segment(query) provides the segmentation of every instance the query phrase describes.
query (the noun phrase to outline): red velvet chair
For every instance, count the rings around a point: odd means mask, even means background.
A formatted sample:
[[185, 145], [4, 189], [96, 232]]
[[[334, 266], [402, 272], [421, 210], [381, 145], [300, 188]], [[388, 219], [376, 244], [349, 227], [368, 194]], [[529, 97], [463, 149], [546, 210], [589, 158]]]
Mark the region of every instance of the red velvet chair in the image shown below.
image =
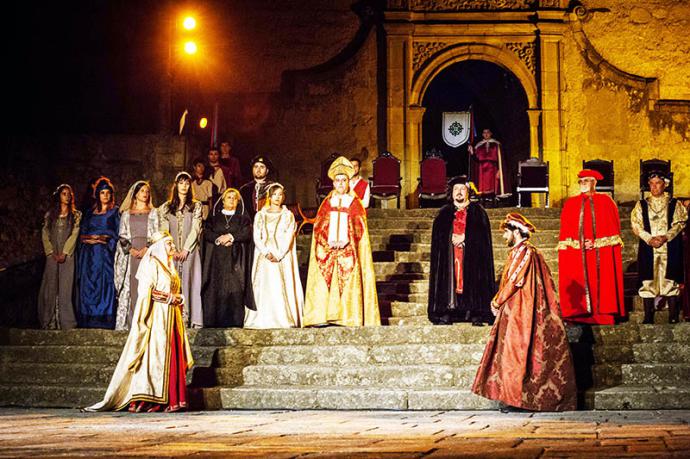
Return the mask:
[[420, 200], [434, 200], [445, 199], [447, 195], [447, 189], [446, 164], [440, 153], [437, 150], [433, 149], [426, 153], [424, 160], [420, 162], [420, 176], [418, 179], [418, 196]]
[[400, 160], [398, 159], [389, 152], [386, 151], [381, 153], [373, 162], [373, 177], [369, 177], [370, 183], [370, 194], [373, 199], [383, 200], [397, 198], [397, 207], [400, 208], [401, 181], [400, 168]]
[[316, 197], [317, 205], [332, 191], [333, 187], [332, 180], [328, 176], [328, 171], [331, 165], [335, 159], [342, 155], [338, 153], [333, 153], [325, 160], [321, 164], [320, 173], [320, 177], [316, 181]]

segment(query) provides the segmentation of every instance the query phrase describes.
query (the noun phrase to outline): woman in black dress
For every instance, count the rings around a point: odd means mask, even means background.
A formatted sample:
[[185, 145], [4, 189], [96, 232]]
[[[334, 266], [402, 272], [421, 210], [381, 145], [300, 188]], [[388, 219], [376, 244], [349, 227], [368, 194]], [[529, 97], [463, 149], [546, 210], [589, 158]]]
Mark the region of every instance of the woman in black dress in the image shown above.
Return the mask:
[[202, 290], [204, 309], [204, 324], [208, 327], [243, 327], [245, 307], [255, 310], [250, 280], [252, 257], [252, 225], [249, 217], [245, 212], [240, 192], [230, 187], [220, 197], [206, 223], [204, 238], [207, 244]]

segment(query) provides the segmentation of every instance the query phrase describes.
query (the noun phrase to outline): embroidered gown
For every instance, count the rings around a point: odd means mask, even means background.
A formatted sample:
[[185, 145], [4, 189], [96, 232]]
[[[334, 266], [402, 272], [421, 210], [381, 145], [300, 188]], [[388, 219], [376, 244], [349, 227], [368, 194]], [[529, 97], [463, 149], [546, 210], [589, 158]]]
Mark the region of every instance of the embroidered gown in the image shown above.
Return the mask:
[[103, 400], [95, 405], [85, 408], [85, 411], [117, 411], [127, 407], [134, 402], [138, 408], [142, 403], [157, 404], [174, 409], [187, 407], [186, 382], [186, 372], [193, 366], [193, 359], [180, 307], [171, 305], [172, 293], [179, 293], [181, 280], [175, 271], [166, 266], [159, 258], [145, 256], [138, 270], [138, 294], [132, 323], [127, 340]]
[[[333, 190], [324, 200], [318, 210], [312, 239], [304, 311], [304, 326], [329, 324], [345, 326], [377, 326], [381, 324], [376, 289], [376, 280], [367, 225], [366, 211], [352, 191], [338, 197]], [[342, 234], [340, 238], [345, 237], [348, 243], [344, 248], [330, 248], [329, 241], [334, 234]]]
[[120, 215], [119, 239], [115, 257], [115, 282], [117, 298], [116, 330], [124, 330], [129, 329], [136, 300], [138, 282], [136, 276], [141, 259], [131, 256], [129, 251], [133, 248], [138, 249], [147, 247], [151, 237], [158, 229], [159, 224], [157, 211], [153, 209], [148, 213], [133, 213], [126, 211]]

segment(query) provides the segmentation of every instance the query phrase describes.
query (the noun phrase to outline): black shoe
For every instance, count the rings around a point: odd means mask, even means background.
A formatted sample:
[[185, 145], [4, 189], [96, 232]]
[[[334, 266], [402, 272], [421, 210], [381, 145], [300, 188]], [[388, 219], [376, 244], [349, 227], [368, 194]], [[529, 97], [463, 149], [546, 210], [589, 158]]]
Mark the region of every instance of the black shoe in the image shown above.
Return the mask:
[[485, 324], [480, 320], [473, 320], [472, 322], [472, 326], [482, 326]]
[[654, 303], [655, 299], [653, 298], [643, 298], [644, 314], [643, 324], [654, 324], [655, 307]]
[[679, 322], [679, 315], [680, 311], [678, 307], [678, 297], [667, 297], [667, 302], [669, 310], [669, 324], [675, 324]]

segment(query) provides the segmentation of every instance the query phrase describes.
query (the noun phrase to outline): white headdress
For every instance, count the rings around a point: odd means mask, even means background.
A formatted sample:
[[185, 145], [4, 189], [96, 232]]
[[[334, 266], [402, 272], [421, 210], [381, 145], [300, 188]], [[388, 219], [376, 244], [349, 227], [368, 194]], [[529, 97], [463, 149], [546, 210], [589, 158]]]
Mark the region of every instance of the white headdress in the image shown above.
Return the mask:
[[172, 236], [166, 231], [153, 233], [152, 239], [152, 243], [148, 248], [141, 260], [136, 276], [140, 281], [147, 276], [152, 262], [155, 263], [154, 258], [158, 260], [172, 272], [177, 273], [172, 259], [167, 254], [165, 244], [167, 240], [173, 240]]
[[152, 191], [149, 181], [139, 180], [130, 187], [128, 192], [125, 198], [119, 208], [120, 213], [130, 210], [135, 199], [135, 191], [141, 185], [145, 185], [149, 187], [149, 201], [148, 203], [150, 208], [154, 207]]

